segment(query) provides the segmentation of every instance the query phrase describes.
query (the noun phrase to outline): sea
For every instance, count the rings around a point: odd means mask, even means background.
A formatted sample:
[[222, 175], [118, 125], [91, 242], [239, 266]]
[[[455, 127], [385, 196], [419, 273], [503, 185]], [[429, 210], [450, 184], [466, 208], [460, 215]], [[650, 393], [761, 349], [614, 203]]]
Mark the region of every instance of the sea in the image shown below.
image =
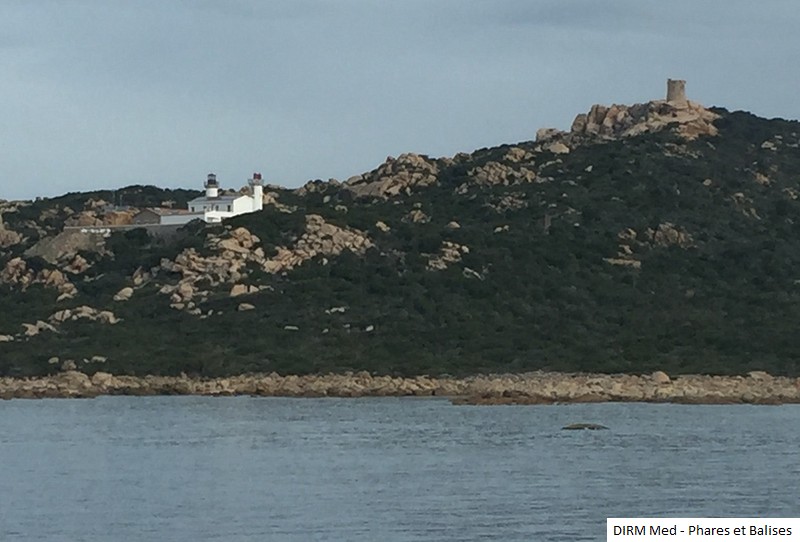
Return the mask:
[[[399, 541], [604, 541], [607, 517], [800, 517], [800, 406], [729, 406], [613, 403], [534, 406], [457, 406], [438, 398], [328, 398], [188, 397], [184, 396], [0, 401], [0, 541]], [[608, 430], [565, 431], [561, 427], [574, 423], [602, 423]]]

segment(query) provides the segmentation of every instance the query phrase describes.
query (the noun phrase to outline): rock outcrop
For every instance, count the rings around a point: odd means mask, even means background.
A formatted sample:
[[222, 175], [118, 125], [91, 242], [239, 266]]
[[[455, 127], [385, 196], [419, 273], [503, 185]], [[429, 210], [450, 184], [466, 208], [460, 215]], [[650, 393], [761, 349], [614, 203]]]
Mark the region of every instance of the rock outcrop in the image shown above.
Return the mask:
[[443, 241], [438, 253], [429, 257], [427, 264], [427, 269], [433, 271], [440, 271], [445, 269], [451, 265], [460, 262], [463, 254], [469, 253], [469, 247], [448, 241]]
[[299, 196], [306, 196], [309, 194], [326, 192], [330, 188], [340, 188], [343, 184], [336, 179], [331, 178], [326, 182], [319, 179], [309, 181], [304, 185], [297, 189], [295, 193]]
[[16, 257], [9, 260], [0, 274], [0, 280], [4, 283], [21, 287], [23, 289], [35, 281], [35, 274], [33, 270], [29, 270], [24, 259], [20, 257]]
[[22, 327], [24, 330], [24, 336], [29, 337], [35, 336], [44, 331], [55, 332], [56, 328], [49, 324], [42, 321], [38, 321], [34, 324], [23, 323]]
[[535, 155], [529, 151], [524, 149], [520, 147], [511, 147], [506, 153], [504, 157], [505, 160], [514, 163], [527, 163], [532, 164]]
[[404, 222], [419, 224], [424, 224], [430, 222], [430, 217], [420, 209], [412, 209], [403, 219]]
[[86, 305], [64, 309], [58, 311], [52, 314], [48, 319], [51, 324], [56, 325], [69, 321], [86, 320], [111, 325], [119, 323], [121, 321], [113, 312], [94, 308]]
[[278, 211], [284, 213], [292, 213], [298, 210], [296, 206], [285, 204], [279, 201], [279, 193], [275, 191], [263, 192], [262, 200], [264, 207], [270, 206], [274, 207]]
[[694, 241], [691, 235], [684, 229], [669, 222], [665, 222], [658, 225], [655, 230], [648, 228], [644, 234], [651, 240], [653, 245], [663, 247], [676, 246], [682, 248], [689, 248], [694, 246]]
[[54, 236], [43, 238], [25, 252], [26, 257], [37, 256], [54, 265], [63, 264], [77, 257], [79, 252], [90, 252], [106, 254], [105, 243], [108, 233], [82, 232], [78, 230], [66, 230]]
[[396, 158], [388, 157], [384, 163], [376, 169], [368, 173], [350, 178], [344, 183], [344, 187], [358, 197], [389, 198], [402, 194], [409, 195], [417, 188], [431, 185], [437, 182], [437, 176], [439, 172], [439, 166], [436, 161], [415, 153], [405, 153]]
[[486, 186], [491, 185], [508, 185], [535, 182], [537, 178], [536, 171], [522, 166], [513, 167], [499, 162], [490, 161], [482, 166], [474, 168], [468, 172], [473, 183]]
[[763, 404], [800, 403], [800, 378], [773, 377], [765, 373], [754, 376], [727, 376], [683, 375], [672, 378], [659, 370], [650, 376], [622, 375], [535, 373], [524, 375], [481, 377], [471, 381], [467, 397], [455, 400], [462, 404], [547, 404], [565, 402], [663, 402], [701, 404], [745, 403]]
[[[105, 372], [96, 372], [91, 376], [75, 370], [73, 362], [65, 371], [52, 376], [28, 379], [0, 378], [0, 398], [93, 397], [106, 394], [119, 395], [249, 395], [303, 397], [424, 396], [447, 396], [456, 404], [544, 404], [600, 402], [608, 401], [707, 404], [743, 403], [760, 404], [800, 403], [800, 379], [773, 376], [766, 374], [724, 377], [714, 376], [684, 375], [665, 381], [652, 376], [546, 373], [539, 372], [515, 375], [482, 375], [461, 379], [420, 376], [411, 378], [372, 375], [367, 372], [302, 376], [270, 374], [257, 374], [211, 379], [190, 378], [185, 376], [118, 376]], [[573, 429], [590, 429], [576, 425]]]
[[6, 339], [0, 339], [0, 342], [10, 342], [19, 339], [23, 340], [34, 337], [44, 332], [58, 333], [60, 325], [68, 321], [86, 320], [103, 324], [113, 325], [122, 321], [113, 312], [97, 309], [87, 306], [81, 306], [73, 308], [64, 309], [57, 311], [49, 316], [46, 322], [41, 320], [32, 323], [23, 323], [19, 326], [23, 329], [16, 337], [9, 335], [0, 336]]
[[642, 252], [657, 247], [669, 247], [674, 246], [685, 249], [694, 247], [694, 240], [691, 234], [683, 228], [668, 222], [660, 223], [655, 229], [648, 228], [640, 234], [632, 228], [627, 228], [617, 233], [618, 249], [616, 256], [603, 259], [609, 264], [630, 267], [637, 269], [641, 267], [640, 257]]
[[181, 276], [177, 282], [162, 285], [158, 293], [169, 295], [172, 308], [179, 310], [185, 310], [196, 315], [201, 314], [196, 305], [208, 298], [213, 289], [221, 285], [235, 285], [247, 276], [246, 266], [251, 262], [262, 267], [266, 261], [263, 250], [260, 246], [260, 239], [245, 228], [239, 227], [220, 236], [208, 236], [207, 245], [213, 254], [203, 255], [192, 248], [185, 249], [173, 260], [163, 259], [158, 267], [154, 270], [156, 274], [164, 272]]
[[129, 209], [124, 209], [114, 208], [107, 202], [103, 200], [99, 200], [89, 199], [85, 204], [84, 210], [76, 213], [69, 217], [65, 221], [65, 226], [71, 226], [90, 227], [127, 225], [132, 223], [133, 216], [137, 214], [138, 210], [133, 208]]
[[77, 289], [74, 284], [70, 282], [63, 272], [58, 269], [43, 269], [37, 272], [29, 268], [26, 261], [20, 257], [16, 257], [9, 260], [0, 273], [0, 282], [4, 283], [24, 291], [29, 287], [36, 284], [41, 284], [48, 288], [57, 289], [59, 301], [73, 297], [77, 293]]
[[343, 228], [327, 222], [320, 215], [306, 215], [306, 231], [291, 248], [279, 247], [276, 255], [264, 262], [264, 270], [270, 273], [278, 273], [290, 270], [313, 258], [320, 256], [329, 257], [338, 255], [347, 250], [359, 254], [363, 254], [374, 245], [371, 240], [361, 231], [351, 228]]
[[712, 122], [719, 116], [699, 104], [691, 101], [679, 102], [669, 102], [660, 100], [631, 106], [621, 105], [604, 106], [595, 104], [587, 114], [578, 115], [573, 123], [569, 134], [571, 140], [582, 139], [616, 139], [630, 137], [649, 132], [656, 132], [673, 127], [679, 135], [688, 140], [693, 140], [700, 136], [716, 136], [718, 131]]
[[247, 265], [254, 265], [269, 273], [279, 273], [288, 271], [315, 257], [334, 257], [346, 250], [361, 254], [374, 245], [363, 232], [350, 228], [343, 228], [327, 222], [319, 215], [306, 215], [306, 230], [292, 247], [279, 246], [274, 256], [266, 257], [259, 238], [240, 226], [222, 236], [210, 236], [206, 244], [213, 255], [202, 255], [194, 249], [186, 249], [173, 260], [163, 260], [157, 270], [180, 275], [177, 283], [163, 284], [159, 293], [170, 296], [172, 308], [200, 315], [201, 311], [196, 307], [211, 295], [212, 290], [222, 285], [230, 285], [229, 294], [232, 298], [261, 291], [259, 287], [242, 283], [248, 275]]
[[511, 194], [503, 196], [496, 200], [487, 203], [486, 206], [501, 214], [507, 211], [514, 211], [529, 207], [527, 201], [517, 195]]
[[630, 105], [593, 105], [588, 113], [577, 115], [568, 133], [552, 129], [545, 129], [537, 131], [538, 148], [556, 154], [565, 154], [584, 143], [633, 137], [637, 135], [671, 129], [686, 140], [693, 140], [702, 136], [714, 136], [719, 133], [713, 122], [720, 116], [698, 103], [686, 99], [683, 91], [676, 90], [675, 81], [669, 80], [668, 85], [668, 99], [651, 101], [646, 103]]
[[7, 228], [3, 222], [2, 213], [0, 213], [0, 249], [8, 248], [16, 245], [22, 242], [23, 238], [20, 234], [14, 231]]

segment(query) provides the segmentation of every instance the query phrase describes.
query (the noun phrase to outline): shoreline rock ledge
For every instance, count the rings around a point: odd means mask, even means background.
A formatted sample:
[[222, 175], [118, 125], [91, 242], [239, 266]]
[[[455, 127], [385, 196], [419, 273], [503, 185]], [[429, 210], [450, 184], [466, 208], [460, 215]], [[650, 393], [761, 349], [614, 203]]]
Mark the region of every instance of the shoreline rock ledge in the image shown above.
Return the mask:
[[647, 375], [578, 374], [538, 372], [520, 374], [484, 375], [461, 378], [419, 376], [410, 378], [372, 375], [366, 372], [318, 375], [304, 375], [252, 374], [210, 379], [182, 376], [128, 376], [97, 372], [90, 375], [72, 369], [50, 376], [31, 378], [0, 378], [0, 399], [27, 398], [89, 398], [104, 395], [182, 395], [223, 396], [242, 395], [288, 397], [368, 397], [437, 396], [450, 398], [454, 405], [509, 405], [600, 402], [662, 402], [692, 404], [769, 404], [800, 403], [800, 378], [773, 376], [761, 371], [754, 371], [743, 376], [684, 375], [671, 377], [660, 371]]

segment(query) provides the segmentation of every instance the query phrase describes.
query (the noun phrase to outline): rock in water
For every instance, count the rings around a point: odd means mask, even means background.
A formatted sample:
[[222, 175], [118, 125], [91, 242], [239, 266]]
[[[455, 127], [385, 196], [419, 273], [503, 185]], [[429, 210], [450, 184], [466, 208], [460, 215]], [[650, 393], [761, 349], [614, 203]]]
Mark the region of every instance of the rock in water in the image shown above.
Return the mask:
[[599, 424], [587, 423], [575, 423], [562, 427], [562, 430], [606, 430], [610, 428]]

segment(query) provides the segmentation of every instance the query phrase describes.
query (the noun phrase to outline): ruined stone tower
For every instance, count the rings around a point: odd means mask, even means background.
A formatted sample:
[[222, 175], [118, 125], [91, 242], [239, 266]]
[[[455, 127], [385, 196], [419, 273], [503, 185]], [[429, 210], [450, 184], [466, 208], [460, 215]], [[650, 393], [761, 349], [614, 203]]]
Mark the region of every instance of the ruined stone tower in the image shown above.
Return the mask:
[[669, 102], [687, 102], [685, 90], [686, 80], [676, 80], [668, 79], [667, 84], [667, 95], [666, 100]]

